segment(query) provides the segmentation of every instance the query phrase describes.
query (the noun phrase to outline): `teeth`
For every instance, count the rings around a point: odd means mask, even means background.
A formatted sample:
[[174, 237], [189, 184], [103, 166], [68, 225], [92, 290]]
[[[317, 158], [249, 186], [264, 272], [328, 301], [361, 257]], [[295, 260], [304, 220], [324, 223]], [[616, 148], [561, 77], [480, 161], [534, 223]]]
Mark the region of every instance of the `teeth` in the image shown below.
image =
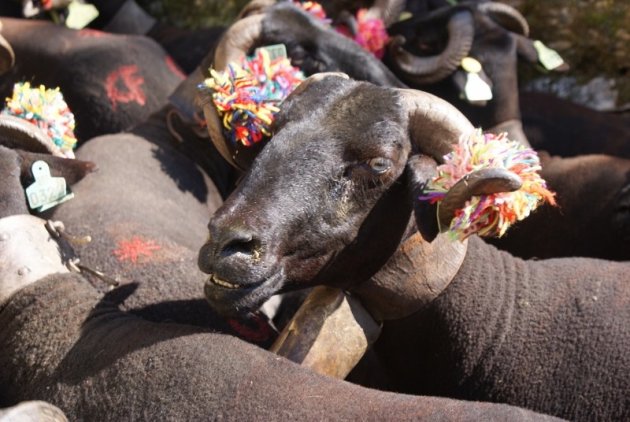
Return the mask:
[[208, 281], [212, 283], [213, 284], [226, 288], [231, 289], [236, 289], [240, 288], [240, 286], [235, 284], [230, 283], [217, 277], [214, 274], [209, 277]]

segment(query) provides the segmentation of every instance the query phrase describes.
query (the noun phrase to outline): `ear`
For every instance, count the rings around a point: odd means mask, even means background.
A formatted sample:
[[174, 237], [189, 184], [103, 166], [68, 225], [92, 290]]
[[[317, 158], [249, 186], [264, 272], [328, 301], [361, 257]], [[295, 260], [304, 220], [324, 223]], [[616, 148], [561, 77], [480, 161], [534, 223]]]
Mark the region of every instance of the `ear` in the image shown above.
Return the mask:
[[33, 0], [24, 0], [23, 2], [22, 13], [25, 18], [31, 18], [41, 13], [43, 11], [42, 10], [39, 5], [36, 5]]
[[433, 159], [427, 156], [421, 155], [412, 155], [407, 162], [407, 177], [412, 204], [417, 227], [419, 232], [425, 240], [431, 242], [439, 233], [439, 228], [437, 218], [437, 205], [424, 201], [418, 199], [422, 193], [428, 181], [436, 175], [437, 162]]
[[75, 184], [82, 179], [88, 174], [97, 170], [97, 166], [92, 162], [53, 156], [49, 154], [34, 153], [21, 150], [15, 150], [20, 160], [20, 176], [22, 181], [32, 182], [31, 169], [33, 163], [39, 160], [45, 161], [48, 165], [53, 177], [63, 177], [69, 185]]
[[[541, 50], [536, 48], [535, 41], [520, 35], [512, 34], [516, 38], [517, 46], [517, 53], [521, 59], [523, 59], [529, 63], [534, 64], [542, 64], [545, 58], [541, 57]], [[549, 69], [543, 66], [543, 68], [557, 72], [567, 72], [571, 67], [564, 61], [556, 67]], [[558, 54], [544, 46], [549, 52], [549, 54]]]

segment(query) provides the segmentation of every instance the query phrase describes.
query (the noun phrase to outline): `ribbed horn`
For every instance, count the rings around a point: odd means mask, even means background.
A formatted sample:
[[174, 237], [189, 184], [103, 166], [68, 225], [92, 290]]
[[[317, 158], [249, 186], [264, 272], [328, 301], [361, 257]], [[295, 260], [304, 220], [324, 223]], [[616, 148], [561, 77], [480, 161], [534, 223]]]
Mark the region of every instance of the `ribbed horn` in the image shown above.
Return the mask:
[[[409, 133], [416, 150], [435, 159], [439, 162], [444, 162], [443, 157], [451, 151], [462, 135], [466, 136], [474, 130], [473, 126], [455, 107], [443, 100], [425, 92], [414, 90], [400, 90], [401, 99], [404, 107], [409, 112]], [[438, 218], [441, 227], [449, 227], [457, 209], [461, 209], [472, 196], [483, 195], [501, 192], [511, 192], [521, 188], [522, 180], [515, 174], [505, 169], [490, 168], [477, 171], [468, 175], [454, 185], [448, 192], [439, 207]]]
[[[14, 52], [12, 48], [6, 39], [0, 34], [0, 75], [5, 73], [12, 68], [15, 62], [15, 56]], [[0, 30], [1, 28], [1, 21], [0, 23]]]
[[421, 91], [409, 89], [399, 89], [403, 107], [409, 112], [409, 130], [410, 136], [417, 150], [436, 159], [439, 163], [444, 162], [443, 157], [453, 150], [453, 144], [457, 143], [460, 136], [472, 133], [474, 127], [462, 113], [449, 103], [431, 94]]
[[[239, 62], [256, 43], [262, 31], [262, 21], [265, 14], [255, 14], [235, 22], [223, 35], [215, 51], [213, 67], [218, 71], [225, 71], [230, 62]], [[223, 126], [214, 105], [208, 101], [203, 107], [204, 116], [207, 123], [209, 135], [214, 145], [225, 160], [233, 166], [240, 170], [244, 170], [252, 159], [251, 157], [257, 148], [241, 148], [237, 145], [230, 145], [223, 135]]]
[[237, 62], [248, 52], [251, 47], [255, 45], [262, 32], [262, 26], [263, 14], [256, 14], [237, 21], [231, 26], [226, 31], [216, 47], [214, 59], [214, 68], [217, 70], [225, 70], [229, 62]]
[[13, 149], [23, 149], [31, 152], [46, 153], [61, 157], [65, 156], [54, 143], [52, 139], [38, 127], [31, 123], [23, 119], [14, 116], [6, 115], [0, 115], [0, 144]]
[[442, 201], [438, 209], [438, 220], [442, 229], [449, 228], [457, 210], [464, 208], [465, 204], [474, 196], [485, 195], [503, 192], [512, 192], [520, 189], [522, 185], [522, 181], [515, 173], [503, 168], [487, 168], [468, 174], [451, 187]]
[[396, 22], [404, 9], [406, 1], [402, 0], [375, 0], [373, 6], [368, 9], [367, 14], [368, 18], [377, 18], [381, 19], [386, 27], [387, 27]]
[[264, 13], [265, 9], [277, 3], [276, 0], [252, 0], [241, 9], [236, 19], [239, 20], [243, 19], [246, 17], [257, 14]]
[[478, 4], [478, 10], [489, 15], [493, 20], [504, 28], [512, 32], [528, 37], [530, 30], [526, 19], [518, 10], [507, 4], [492, 2], [487, 2]]
[[388, 48], [389, 53], [396, 67], [410, 79], [419, 84], [428, 84], [440, 81], [450, 75], [459, 65], [462, 59], [468, 55], [474, 39], [474, 18], [469, 10], [461, 10], [453, 15], [449, 20], [447, 27], [449, 40], [446, 47], [442, 53], [436, 56], [420, 57], [414, 55], [403, 49], [404, 37], [394, 37]]

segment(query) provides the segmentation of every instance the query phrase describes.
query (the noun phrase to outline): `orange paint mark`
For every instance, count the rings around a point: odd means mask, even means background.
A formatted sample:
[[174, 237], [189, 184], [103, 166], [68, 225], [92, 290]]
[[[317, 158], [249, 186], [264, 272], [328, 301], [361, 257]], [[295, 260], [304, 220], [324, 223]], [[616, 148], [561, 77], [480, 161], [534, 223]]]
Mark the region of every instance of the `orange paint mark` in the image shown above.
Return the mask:
[[161, 249], [153, 240], [145, 240], [137, 235], [128, 240], [123, 240], [118, 242], [117, 247], [113, 252], [113, 253], [119, 261], [129, 261], [135, 264], [137, 263], [140, 257], [149, 258], [153, 256], [154, 251]]
[[105, 84], [106, 93], [112, 105], [113, 110], [116, 110], [118, 103], [129, 103], [133, 101], [143, 107], [146, 102], [146, 97], [141, 87], [144, 83], [144, 78], [137, 74], [139, 70], [137, 65], [128, 65], [120, 67], [109, 74], [106, 79]]

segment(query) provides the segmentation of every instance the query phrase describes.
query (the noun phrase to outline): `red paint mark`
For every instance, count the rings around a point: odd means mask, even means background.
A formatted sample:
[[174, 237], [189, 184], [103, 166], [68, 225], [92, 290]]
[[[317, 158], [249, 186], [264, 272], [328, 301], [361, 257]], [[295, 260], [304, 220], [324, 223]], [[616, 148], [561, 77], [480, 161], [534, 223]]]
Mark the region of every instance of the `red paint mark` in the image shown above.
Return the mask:
[[264, 318], [259, 315], [254, 315], [251, 319], [247, 320], [255, 323], [257, 327], [251, 328], [236, 319], [228, 319], [227, 321], [231, 328], [239, 334], [244, 339], [251, 342], [261, 342], [266, 341], [269, 339], [273, 332], [271, 327]]
[[151, 240], [145, 240], [138, 236], [134, 236], [129, 240], [123, 240], [117, 243], [117, 247], [113, 252], [113, 253], [119, 261], [130, 261], [135, 264], [140, 257], [149, 258], [153, 256], [153, 252], [160, 249], [160, 246]]
[[128, 65], [120, 67], [109, 74], [106, 79], [105, 84], [106, 93], [111, 102], [113, 110], [116, 110], [118, 103], [128, 103], [133, 101], [143, 107], [146, 102], [146, 97], [141, 87], [144, 82], [144, 78], [137, 74], [139, 70], [137, 65]]
[[166, 64], [170, 71], [181, 79], [184, 80], [187, 76], [175, 62], [171, 56], [170, 55], [166, 55], [165, 60]]
[[81, 37], [92, 38], [100, 38], [108, 34], [102, 31], [89, 28], [85, 28], [78, 31], [78, 35]]

